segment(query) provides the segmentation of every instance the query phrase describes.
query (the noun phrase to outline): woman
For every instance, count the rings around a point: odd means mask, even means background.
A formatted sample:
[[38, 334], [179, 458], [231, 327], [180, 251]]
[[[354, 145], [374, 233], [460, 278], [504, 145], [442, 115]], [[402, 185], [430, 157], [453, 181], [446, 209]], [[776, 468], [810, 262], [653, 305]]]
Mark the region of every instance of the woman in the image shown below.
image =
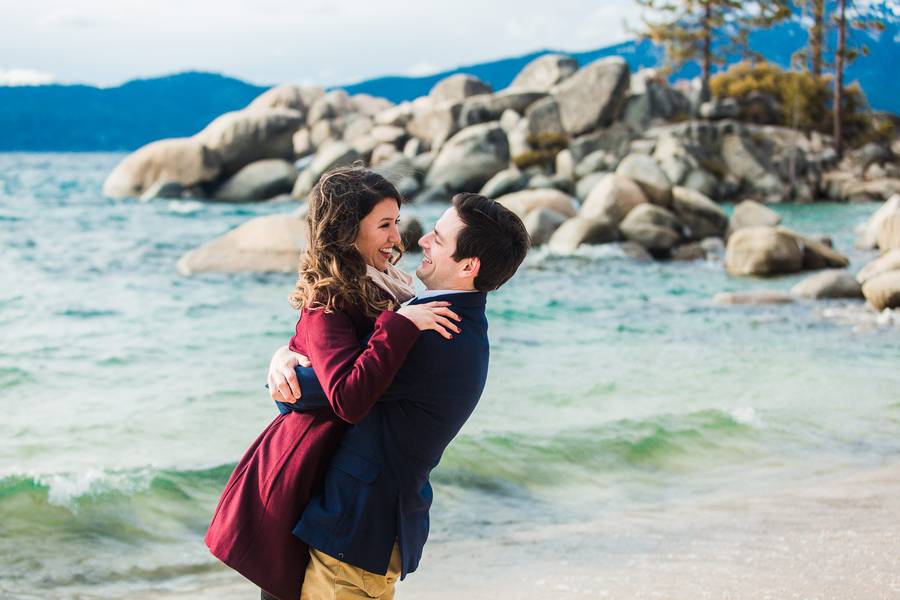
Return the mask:
[[309, 357], [333, 409], [306, 413], [292, 412], [276, 417], [251, 446], [236, 467], [222, 495], [205, 540], [214, 555], [261, 587], [263, 591], [281, 600], [298, 599], [308, 556], [308, 547], [290, 533], [307, 503], [320, 484], [329, 460], [347, 427], [363, 418], [390, 383], [421, 331], [432, 328], [448, 338], [458, 329], [450, 319], [458, 319], [445, 301], [400, 307], [413, 293], [410, 277], [395, 267], [400, 241], [398, 226], [400, 195], [392, 184], [372, 171], [360, 168], [343, 168], [324, 175], [311, 193], [309, 203], [307, 249], [301, 258], [299, 278], [290, 303], [302, 312], [289, 348]]

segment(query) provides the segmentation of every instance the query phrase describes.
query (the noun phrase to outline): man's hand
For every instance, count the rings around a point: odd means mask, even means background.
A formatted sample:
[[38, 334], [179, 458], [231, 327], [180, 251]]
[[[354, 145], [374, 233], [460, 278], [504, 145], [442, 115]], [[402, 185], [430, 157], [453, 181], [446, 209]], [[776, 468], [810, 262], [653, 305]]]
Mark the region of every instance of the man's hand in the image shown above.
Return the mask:
[[291, 351], [287, 345], [276, 350], [270, 362], [267, 379], [270, 395], [273, 400], [288, 403], [295, 403], [301, 396], [301, 389], [294, 368], [298, 366], [311, 367], [308, 357]]

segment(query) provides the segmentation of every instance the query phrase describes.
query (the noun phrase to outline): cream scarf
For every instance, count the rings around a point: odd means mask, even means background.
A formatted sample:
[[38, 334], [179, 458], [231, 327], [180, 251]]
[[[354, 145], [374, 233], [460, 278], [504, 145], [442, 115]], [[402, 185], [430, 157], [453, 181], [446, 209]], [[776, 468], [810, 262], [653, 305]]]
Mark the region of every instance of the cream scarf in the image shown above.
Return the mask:
[[396, 303], [401, 304], [413, 298], [415, 294], [412, 277], [395, 266], [389, 263], [384, 273], [376, 269], [370, 265], [366, 266], [367, 272], [367, 276], [378, 286], [388, 293]]

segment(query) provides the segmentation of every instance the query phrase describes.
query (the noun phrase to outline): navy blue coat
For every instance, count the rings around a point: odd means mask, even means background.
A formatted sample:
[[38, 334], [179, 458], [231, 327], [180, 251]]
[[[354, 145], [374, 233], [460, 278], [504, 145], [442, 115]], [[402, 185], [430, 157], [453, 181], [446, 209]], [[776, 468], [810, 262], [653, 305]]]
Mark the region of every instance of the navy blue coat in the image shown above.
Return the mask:
[[[489, 349], [485, 311], [486, 295], [483, 291], [430, 297], [413, 303], [446, 300], [461, 318], [460, 331], [449, 341], [433, 331], [422, 332], [392, 383], [371, 412], [346, 433], [327, 472], [322, 493], [313, 498], [294, 529], [294, 534], [311, 546], [331, 556], [374, 573], [386, 574], [394, 541], [398, 541], [402, 557], [402, 577], [417, 568], [429, 530], [429, 511], [433, 496], [428, 474], [437, 466], [446, 447], [459, 431], [474, 409], [484, 388], [488, 369]], [[295, 405], [280, 405], [281, 409], [305, 410], [328, 406], [327, 400], [312, 370], [297, 367], [303, 398]]]

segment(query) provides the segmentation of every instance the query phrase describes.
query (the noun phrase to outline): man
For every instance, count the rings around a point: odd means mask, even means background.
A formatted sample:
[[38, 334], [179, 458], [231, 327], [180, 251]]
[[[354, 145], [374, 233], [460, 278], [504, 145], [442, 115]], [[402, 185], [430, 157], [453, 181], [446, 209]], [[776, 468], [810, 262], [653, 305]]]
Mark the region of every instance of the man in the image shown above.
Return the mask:
[[[416, 273], [428, 290], [411, 302], [450, 301], [454, 312], [461, 317], [460, 331], [448, 341], [433, 331], [424, 332], [408, 355], [405, 363], [373, 410], [346, 434], [327, 471], [323, 492], [310, 502], [293, 532], [311, 547], [301, 600], [342, 600], [346, 598], [393, 598], [394, 583], [417, 568], [428, 532], [432, 492], [428, 476], [476, 406], [486, 381], [489, 349], [485, 311], [486, 292], [499, 288], [514, 274], [528, 250], [529, 238], [520, 219], [497, 202], [475, 194], [459, 194], [431, 231], [419, 240], [424, 255]], [[298, 360], [282, 347], [273, 358], [269, 378], [273, 399], [288, 402], [292, 410], [310, 410], [329, 405], [312, 369], [295, 366]]]

